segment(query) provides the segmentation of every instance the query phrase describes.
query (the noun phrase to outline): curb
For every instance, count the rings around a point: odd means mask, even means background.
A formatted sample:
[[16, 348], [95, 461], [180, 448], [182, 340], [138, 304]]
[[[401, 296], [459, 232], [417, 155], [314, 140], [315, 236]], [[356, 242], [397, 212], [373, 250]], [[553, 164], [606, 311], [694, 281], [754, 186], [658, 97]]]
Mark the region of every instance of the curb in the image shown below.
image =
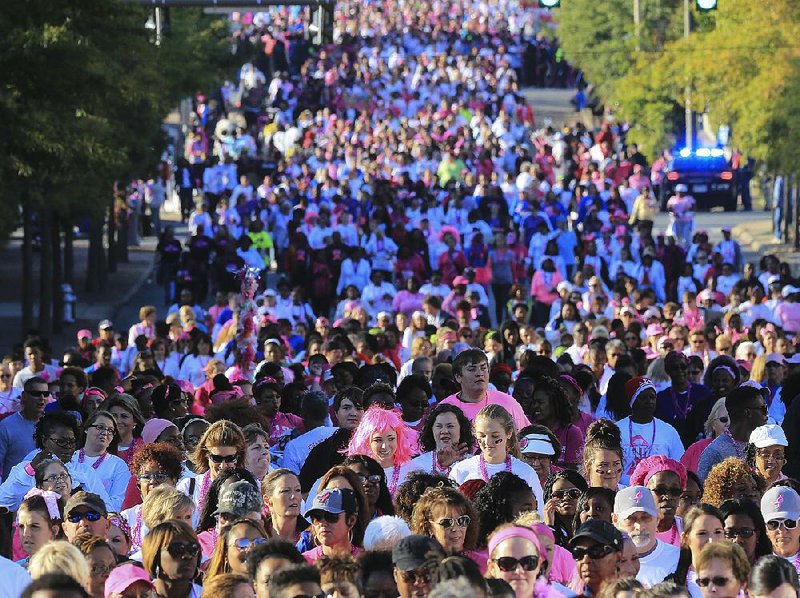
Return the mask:
[[739, 242], [743, 250], [752, 253], [765, 255], [770, 254], [784, 254], [795, 253], [796, 251], [793, 245], [774, 240], [770, 231], [768, 240], [758, 240], [750, 230], [750, 225], [745, 223], [734, 226], [732, 230], [733, 235]]

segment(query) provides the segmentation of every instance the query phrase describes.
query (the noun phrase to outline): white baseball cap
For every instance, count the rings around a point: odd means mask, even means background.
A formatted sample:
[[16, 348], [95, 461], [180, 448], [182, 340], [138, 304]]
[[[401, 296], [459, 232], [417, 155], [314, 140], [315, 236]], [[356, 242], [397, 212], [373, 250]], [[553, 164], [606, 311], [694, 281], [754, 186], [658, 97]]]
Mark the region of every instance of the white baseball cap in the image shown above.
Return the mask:
[[752, 432], [748, 441], [757, 448], [764, 448], [772, 446], [788, 446], [788, 441], [782, 427], [774, 424], [768, 424], [755, 428]]

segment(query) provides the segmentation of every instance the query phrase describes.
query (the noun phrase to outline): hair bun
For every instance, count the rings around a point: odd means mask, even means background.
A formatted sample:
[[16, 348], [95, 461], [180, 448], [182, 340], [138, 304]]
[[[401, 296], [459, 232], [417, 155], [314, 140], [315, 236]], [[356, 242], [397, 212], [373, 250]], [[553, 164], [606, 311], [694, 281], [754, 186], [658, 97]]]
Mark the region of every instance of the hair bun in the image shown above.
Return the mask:
[[598, 440], [602, 439], [615, 444], [621, 444], [621, 432], [616, 423], [608, 419], [602, 418], [591, 423], [586, 432], [586, 440], [587, 444], [591, 440]]

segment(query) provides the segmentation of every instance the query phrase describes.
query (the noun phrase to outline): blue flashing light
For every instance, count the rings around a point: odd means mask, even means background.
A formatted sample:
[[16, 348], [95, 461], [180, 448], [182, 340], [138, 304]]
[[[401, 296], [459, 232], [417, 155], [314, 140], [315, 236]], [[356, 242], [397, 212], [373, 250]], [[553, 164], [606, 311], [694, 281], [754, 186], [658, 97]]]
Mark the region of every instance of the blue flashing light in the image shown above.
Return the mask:
[[690, 156], [691, 154], [691, 150], [687, 148], [684, 148], [680, 150], [679, 155], [682, 157], [686, 158]]

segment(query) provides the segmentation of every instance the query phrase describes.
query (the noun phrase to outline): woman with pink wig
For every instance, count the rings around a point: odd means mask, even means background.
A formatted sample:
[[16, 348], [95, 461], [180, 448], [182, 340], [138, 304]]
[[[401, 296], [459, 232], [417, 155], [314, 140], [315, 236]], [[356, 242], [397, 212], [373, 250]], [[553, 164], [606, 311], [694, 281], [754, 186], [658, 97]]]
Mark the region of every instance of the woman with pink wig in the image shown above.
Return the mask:
[[365, 455], [375, 459], [384, 469], [390, 493], [393, 497], [399, 486], [416, 467], [411, 464], [411, 459], [418, 451], [417, 433], [404, 424], [399, 411], [385, 409], [376, 405], [368, 409], [353, 434], [346, 450], [348, 456]]

